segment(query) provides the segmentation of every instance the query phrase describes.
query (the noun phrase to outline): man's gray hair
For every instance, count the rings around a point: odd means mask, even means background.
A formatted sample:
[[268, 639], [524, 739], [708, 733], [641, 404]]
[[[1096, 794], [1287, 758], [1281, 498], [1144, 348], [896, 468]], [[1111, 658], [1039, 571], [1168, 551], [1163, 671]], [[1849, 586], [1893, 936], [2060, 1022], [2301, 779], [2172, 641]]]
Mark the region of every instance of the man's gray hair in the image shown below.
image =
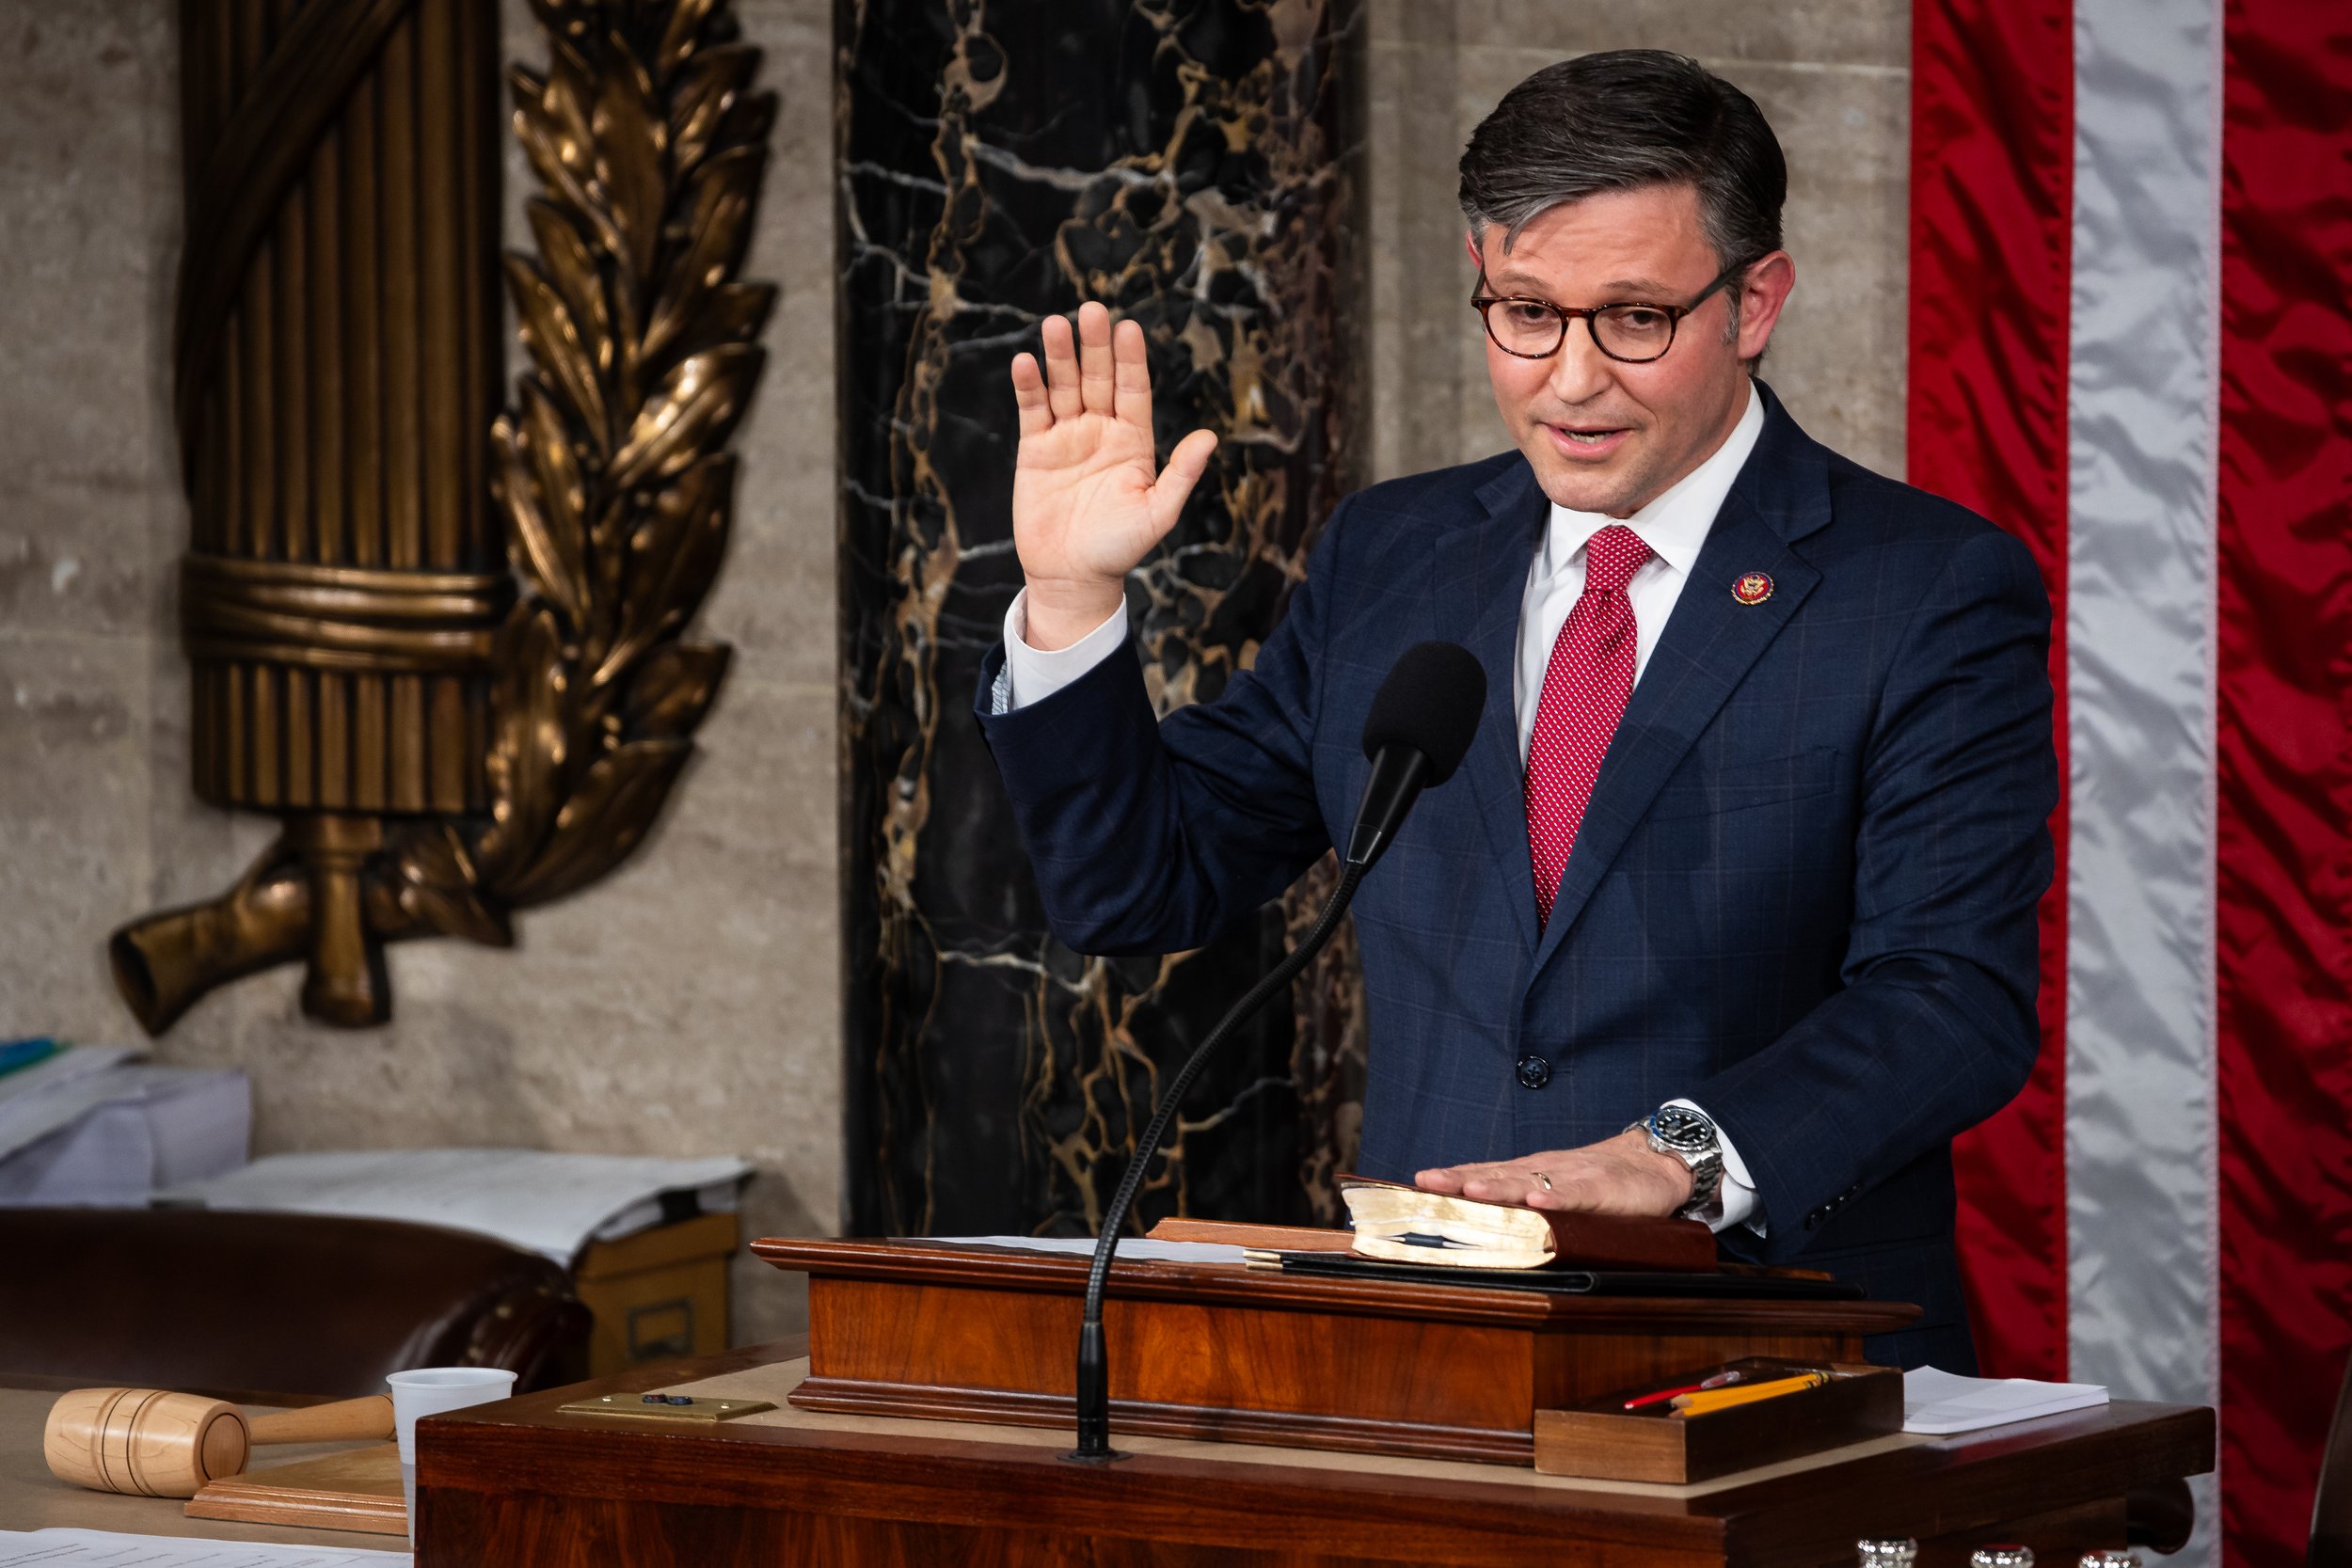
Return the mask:
[[1779, 248], [1788, 173], [1780, 145], [1753, 99], [1687, 56], [1661, 50], [1624, 50], [1591, 54], [1544, 68], [1513, 88], [1475, 130], [1460, 162], [1459, 203], [1475, 234], [1499, 224], [1508, 243], [1528, 222], [1552, 207], [1603, 192], [1678, 183], [1695, 186], [1705, 232], [1723, 268], [1747, 264]]

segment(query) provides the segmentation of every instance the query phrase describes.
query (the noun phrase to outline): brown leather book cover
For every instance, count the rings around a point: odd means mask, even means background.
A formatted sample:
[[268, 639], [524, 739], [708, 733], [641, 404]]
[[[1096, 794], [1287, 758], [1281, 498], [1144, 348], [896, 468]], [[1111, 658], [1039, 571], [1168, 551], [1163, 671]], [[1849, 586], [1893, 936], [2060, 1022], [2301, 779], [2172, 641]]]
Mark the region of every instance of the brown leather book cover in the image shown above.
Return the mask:
[[1713, 1232], [1702, 1222], [1672, 1217], [1624, 1216], [1546, 1211], [1557, 1249], [1552, 1265], [1614, 1271], [1692, 1272], [1713, 1270], [1718, 1264]]

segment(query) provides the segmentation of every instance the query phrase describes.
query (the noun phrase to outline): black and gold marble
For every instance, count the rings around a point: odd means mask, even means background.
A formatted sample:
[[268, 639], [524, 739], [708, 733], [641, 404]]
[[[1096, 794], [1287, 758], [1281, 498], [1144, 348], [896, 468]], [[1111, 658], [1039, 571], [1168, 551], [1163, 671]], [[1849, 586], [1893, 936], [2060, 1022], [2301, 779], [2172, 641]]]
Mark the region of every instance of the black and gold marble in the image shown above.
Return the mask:
[[[1009, 814], [968, 706], [977, 670], [1021, 578], [1009, 528], [1014, 422], [1006, 368], [1043, 316], [1097, 297], [1146, 327], [1162, 451], [1196, 425], [1221, 436], [1216, 457], [1178, 530], [1130, 583], [1149, 686], [1162, 711], [1216, 696], [1275, 624], [1320, 524], [1346, 486], [1353, 451], [1360, 20], [1355, 0], [840, 0], [836, 9], [841, 342], [843, 725], [849, 1211], [857, 1232], [1091, 1230], [1169, 1069], [1311, 917], [1322, 874], [1206, 949], [1155, 960], [1089, 959], [1049, 939]], [[1329, 1212], [1329, 1175], [1352, 1159], [1363, 1047], [1351, 943], [1343, 938], [1301, 985], [1293, 1016], [1268, 1015], [1196, 1089], [1139, 1205], [1144, 1224], [1170, 1212], [1275, 1219]]]

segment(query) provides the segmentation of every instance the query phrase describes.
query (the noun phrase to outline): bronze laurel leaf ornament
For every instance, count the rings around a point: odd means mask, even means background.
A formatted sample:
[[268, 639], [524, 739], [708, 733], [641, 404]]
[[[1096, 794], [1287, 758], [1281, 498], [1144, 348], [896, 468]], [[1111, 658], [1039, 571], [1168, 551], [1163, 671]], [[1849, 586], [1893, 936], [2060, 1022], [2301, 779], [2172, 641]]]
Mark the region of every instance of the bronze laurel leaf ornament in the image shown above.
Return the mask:
[[[295, 518], [275, 491], [262, 527], [233, 439], [253, 395], [236, 373], [243, 320], [189, 334], [210, 359], [182, 369], [194, 544], [183, 578], [183, 621], [196, 679], [197, 784], [205, 800], [279, 814], [286, 830], [228, 895], [127, 925], [108, 944], [118, 987], [144, 1028], [157, 1035], [215, 986], [285, 961], [307, 958], [304, 1011], [333, 1024], [370, 1025], [390, 1017], [383, 944], [432, 934], [510, 945], [513, 911], [578, 891], [618, 866], [649, 833], [729, 666], [726, 645], [682, 640], [718, 573], [731, 527], [737, 464], [725, 449], [759, 378], [773, 287], [740, 281], [775, 106], [723, 0], [532, 0], [550, 55], [545, 74], [509, 70], [514, 131], [541, 188], [525, 205], [536, 250], [494, 265], [495, 224], [389, 203], [380, 218], [334, 209], [351, 233], [326, 304], [294, 303], [306, 324], [356, 298], [377, 309], [318, 351], [341, 406], [380, 412], [453, 386], [443, 405], [495, 402], [496, 349], [456, 332], [437, 351], [435, 325], [498, 320], [467, 278], [501, 277], [529, 361], [484, 442], [457, 429], [436, 453], [429, 412], [419, 454], [355, 451], [323, 416], [279, 436], [312, 443], [316, 483], [358, 468], [355, 502]], [[427, 113], [495, 118], [495, 99], [468, 93], [496, 39], [475, 0], [370, 0], [355, 38], [291, 28], [277, 47], [336, 52], [329, 85], [274, 55], [239, 100], [194, 107], [226, 117], [190, 210], [190, 276], [208, 279], [208, 300], [240, 294], [221, 279], [266, 262], [271, 230], [221, 150], [268, 144], [249, 127], [293, 123], [318, 143], [348, 108], [389, 61], [449, 90]], [[308, 161], [269, 149], [287, 217], [302, 218]], [[373, 270], [413, 253], [424, 280], [411, 301]], [[420, 131], [420, 146], [493, 147], [469, 172], [495, 178], [494, 139]], [[192, 62], [208, 47], [203, 0], [185, 0]], [[479, 491], [436, 492], [433, 479], [453, 467], [480, 477]], [[463, 204], [466, 169], [421, 198]], [[382, 347], [406, 331], [427, 345], [418, 363]], [[437, 76], [424, 54], [437, 41], [462, 56]], [[245, 312], [272, 309], [263, 290], [241, 285]], [[308, 94], [299, 112], [258, 94]]]

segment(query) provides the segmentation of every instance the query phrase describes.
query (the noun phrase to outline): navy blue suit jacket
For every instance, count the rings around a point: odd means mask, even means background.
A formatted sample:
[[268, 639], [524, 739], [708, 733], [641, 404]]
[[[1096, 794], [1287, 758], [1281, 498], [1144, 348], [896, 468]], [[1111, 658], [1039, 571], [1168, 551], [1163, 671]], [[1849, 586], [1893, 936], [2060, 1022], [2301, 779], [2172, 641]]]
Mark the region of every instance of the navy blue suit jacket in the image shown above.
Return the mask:
[[[1191, 948], [1279, 893], [1349, 831], [1368, 770], [1359, 737], [1375, 689], [1403, 650], [1427, 638], [1464, 643], [1489, 676], [1478, 735], [1459, 773], [1424, 797], [1354, 905], [1372, 1027], [1360, 1169], [1398, 1180], [1425, 1166], [1502, 1159], [1605, 1140], [1670, 1098], [1690, 1097], [1721, 1123], [1756, 1182], [1768, 1238], [1736, 1227], [1720, 1238], [1733, 1255], [1827, 1269], [1926, 1309], [1916, 1328], [1871, 1343], [1877, 1359], [1974, 1370], [1954, 1249], [1950, 1139], [2012, 1098], [2038, 1053], [2036, 904], [2053, 874], [2046, 821], [2057, 800], [2045, 592], [2024, 546], [1968, 511], [1867, 471], [1810, 440], [1767, 392], [1765, 431], [1718, 515], [1606, 754], [1548, 927], [1538, 928], [1511, 681], [1524, 585], [1549, 506], [1518, 453], [1373, 486], [1337, 509], [1277, 630], [1220, 698], [1155, 721], [1136, 658], [1113, 657], [1047, 700], [998, 717], [988, 710], [1002, 647], [986, 661], [977, 705], [1057, 936], [1083, 953], [1155, 954]], [[1731, 585], [1753, 571], [1772, 579], [1762, 603], [1740, 603]]]

